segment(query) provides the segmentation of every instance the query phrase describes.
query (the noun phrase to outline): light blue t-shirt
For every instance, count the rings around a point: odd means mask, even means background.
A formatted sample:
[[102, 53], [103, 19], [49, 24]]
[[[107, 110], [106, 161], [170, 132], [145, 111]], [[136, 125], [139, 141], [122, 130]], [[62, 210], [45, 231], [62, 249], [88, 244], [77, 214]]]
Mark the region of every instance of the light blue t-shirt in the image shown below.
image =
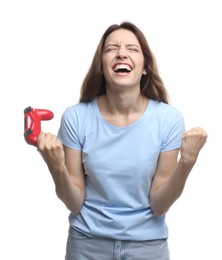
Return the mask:
[[180, 147], [182, 134], [185, 130], [183, 117], [179, 110], [165, 103], [150, 100], [148, 105], [143, 115], [136, 121], [129, 126], [121, 127], [114, 126], [104, 120], [100, 113], [96, 99], [89, 103], [81, 103], [68, 107], [62, 116], [61, 125], [58, 133], [58, 137], [64, 145], [70, 148], [82, 151], [82, 162], [84, 167], [85, 173], [86, 196], [81, 210], [79, 214], [75, 215], [71, 213], [69, 219], [71, 227], [90, 236], [99, 236], [112, 238], [120, 240], [148, 240], [166, 238], [168, 237], [168, 230], [165, 221], [165, 215], [158, 217], [154, 215], [150, 207], [149, 196], [149, 192], [152, 180], [156, 167], [159, 153], [175, 149]]

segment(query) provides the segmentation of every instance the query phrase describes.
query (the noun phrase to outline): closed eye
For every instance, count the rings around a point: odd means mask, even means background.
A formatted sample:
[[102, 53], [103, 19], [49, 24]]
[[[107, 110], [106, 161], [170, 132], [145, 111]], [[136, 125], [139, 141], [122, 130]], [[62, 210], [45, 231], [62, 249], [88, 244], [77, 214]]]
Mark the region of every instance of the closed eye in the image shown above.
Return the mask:
[[111, 45], [113, 46], [109, 46], [105, 48], [105, 52], [109, 52], [116, 51], [118, 50], [118, 46]]
[[128, 48], [128, 50], [134, 52], [138, 52], [139, 50], [135, 48]]

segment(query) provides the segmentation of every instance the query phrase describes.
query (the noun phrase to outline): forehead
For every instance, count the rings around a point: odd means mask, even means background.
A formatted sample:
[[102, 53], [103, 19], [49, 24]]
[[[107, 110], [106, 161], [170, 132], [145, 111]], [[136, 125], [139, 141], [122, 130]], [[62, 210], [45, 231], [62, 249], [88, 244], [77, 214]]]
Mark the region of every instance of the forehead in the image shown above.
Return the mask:
[[119, 29], [115, 31], [111, 33], [110, 33], [105, 42], [105, 45], [113, 43], [116, 44], [122, 44], [120, 43], [129, 44], [135, 44], [140, 46], [139, 42], [137, 38], [134, 33], [126, 29]]

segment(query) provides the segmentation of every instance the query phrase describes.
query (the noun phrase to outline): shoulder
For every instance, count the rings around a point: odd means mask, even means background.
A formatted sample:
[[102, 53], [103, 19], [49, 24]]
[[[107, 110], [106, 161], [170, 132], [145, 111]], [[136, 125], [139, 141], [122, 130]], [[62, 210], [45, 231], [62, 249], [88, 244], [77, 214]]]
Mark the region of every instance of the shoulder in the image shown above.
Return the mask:
[[72, 105], [67, 107], [62, 116], [64, 118], [80, 118], [86, 116], [88, 114], [92, 113], [95, 101], [94, 101], [87, 103], [83, 102]]
[[152, 100], [151, 103], [151, 109], [152, 119], [160, 128], [162, 133], [166, 133], [168, 135], [172, 130], [176, 132], [178, 131], [181, 133], [185, 131], [185, 122], [184, 117], [180, 110], [172, 105], [161, 102], [159, 102]]
[[178, 108], [173, 106], [173, 105], [162, 102], [159, 102], [154, 100], [150, 100], [151, 104], [152, 109], [153, 107], [153, 112], [155, 112], [157, 114], [159, 118], [167, 119], [173, 118], [171, 119], [180, 118], [182, 120], [183, 120], [183, 116], [181, 112]]
[[181, 139], [182, 135], [185, 130], [185, 125], [184, 118], [180, 110], [170, 104], [165, 104], [167, 103], [153, 101], [153, 111], [154, 117], [158, 125], [160, 133], [161, 133], [161, 152], [166, 151], [173, 150], [180, 147], [181, 143]]
[[75, 148], [76, 149], [81, 149], [82, 137], [85, 126], [90, 120], [91, 117], [92, 119], [93, 107], [93, 101], [89, 103], [80, 103], [70, 106], [67, 107], [63, 113], [61, 119], [60, 127], [59, 129], [58, 136], [63, 142], [66, 146]]

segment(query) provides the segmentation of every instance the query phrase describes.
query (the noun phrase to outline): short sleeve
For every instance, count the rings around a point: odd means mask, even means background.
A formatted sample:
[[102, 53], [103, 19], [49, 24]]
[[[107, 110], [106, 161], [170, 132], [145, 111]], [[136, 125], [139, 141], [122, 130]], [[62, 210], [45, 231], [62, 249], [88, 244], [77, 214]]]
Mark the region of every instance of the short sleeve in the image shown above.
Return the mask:
[[78, 150], [82, 150], [82, 146], [80, 142], [79, 133], [79, 122], [77, 114], [75, 107], [71, 107], [66, 109], [61, 118], [60, 128], [59, 129], [57, 137], [59, 138], [63, 145], [64, 145], [70, 148]]
[[180, 148], [182, 139], [182, 135], [185, 131], [185, 127], [184, 118], [180, 111], [172, 107], [172, 111], [168, 111], [168, 113], [162, 125], [162, 131], [161, 148], [161, 152], [167, 151], [175, 149]]

